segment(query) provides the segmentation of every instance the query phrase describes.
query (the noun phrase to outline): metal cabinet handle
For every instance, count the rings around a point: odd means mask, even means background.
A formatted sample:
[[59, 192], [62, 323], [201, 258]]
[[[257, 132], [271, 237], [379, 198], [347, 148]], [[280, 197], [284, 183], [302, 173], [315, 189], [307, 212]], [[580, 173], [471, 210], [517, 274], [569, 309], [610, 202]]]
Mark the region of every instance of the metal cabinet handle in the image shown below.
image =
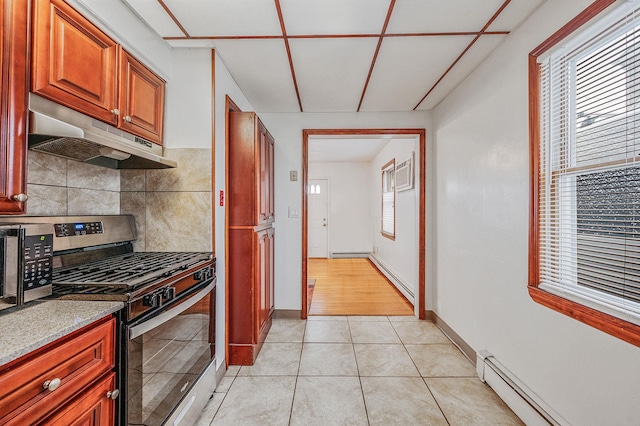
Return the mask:
[[14, 201], [23, 202], [27, 201], [28, 200], [28, 196], [26, 194], [22, 193], [16, 195], [14, 195], [11, 197]]
[[122, 119], [124, 119], [124, 121], [129, 122], [133, 121], [132, 120], [130, 116], [126, 116]]
[[52, 380], [48, 380], [43, 383], [43, 388], [52, 391], [56, 390], [60, 385], [62, 381], [58, 378], [56, 378]]
[[119, 115], [120, 113], [119, 109], [115, 108], [110, 111], [110, 112], [115, 115]]
[[112, 391], [108, 391], [106, 395], [106, 397], [111, 399], [114, 400], [118, 398], [120, 392], [119, 389], [115, 389]]

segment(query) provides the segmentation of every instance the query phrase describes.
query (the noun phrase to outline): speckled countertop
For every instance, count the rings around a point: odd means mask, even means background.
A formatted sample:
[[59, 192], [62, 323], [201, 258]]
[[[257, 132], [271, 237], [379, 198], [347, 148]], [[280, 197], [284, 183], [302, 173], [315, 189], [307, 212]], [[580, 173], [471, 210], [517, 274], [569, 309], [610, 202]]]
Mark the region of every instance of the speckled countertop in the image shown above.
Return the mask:
[[122, 302], [106, 301], [85, 301], [48, 300], [33, 302], [22, 307], [0, 311], [0, 366], [13, 360], [99, 319], [119, 310], [124, 306]]

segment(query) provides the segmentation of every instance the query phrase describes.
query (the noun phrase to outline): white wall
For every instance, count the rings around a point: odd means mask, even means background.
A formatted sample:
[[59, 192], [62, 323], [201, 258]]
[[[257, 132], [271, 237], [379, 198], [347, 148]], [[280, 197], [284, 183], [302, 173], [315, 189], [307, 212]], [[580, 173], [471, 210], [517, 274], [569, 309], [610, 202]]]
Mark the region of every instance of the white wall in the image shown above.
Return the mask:
[[[275, 139], [275, 173], [276, 231], [278, 236], [276, 240], [275, 279], [275, 308], [301, 310], [301, 259], [302, 227], [300, 218], [288, 218], [288, 206], [302, 208], [302, 185], [301, 180], [294, 182], [289, 181], [289, 170], [298, 170], [301, 176], [302, 164], [302, 129], [351, 129], [416, 128], [428, 129], [432, 126], [430, 112], [421, 111], [398, 113], [263, 113], [257, 111], [263, 122]], [[430, 248], [427, 248], [427, 271], [431, 271], [429, 262]], [[427, 216], [427, 233], [429, 234], [431, 216]], [[431, 150], [430, 142], [431, 138], [427, 136], [427, 152]], [[429, 153], [427, 157], [428, 169], [432, 157]], [[427, 202], [430, 207], [430, 193], [427, 193]], [[427, 304], [431, 296], [428, 293]]]
[[369, 194], [371, 174], [370, 173], [370, 162], [339, 162], [335, 163], [309, 163], [309, 179], [324, 178], [329, 178], [329, 234], [328, 249], [329, 253], [339, 253], [370, 252], [372, 245], [371, 225], [373, 220], [372, 213], [371, 198]]
[[527, 292], [529, 180], [527, 55], [534, 48], [590, 4], [593, 0], [548, 0], [520, 27], [466, 80], [433, 111], [436, 152], [437, 290], [435, 312], [476, 350], [487, 349], [571, 425], [637, 425], [640, 418], [640, 349], [579, 322], [533, 302]]
[[[413, 151], [419, 159], [419, 138], [412, 139], [393, 139], [380, 151], [371, 164], [371, 184], [372, 204], [375, 217], [370, 231], [373, 236], [374, 256], [406, 285], [412, 289], [414, 295], [418, 294], [419, 236], [419, 178], [414, 180], [415, 184], [414, 189], [396, 193], [395, 206], [395, 240], [384, 237], [380, 234], [382, 196], [381, 191], [381, 175], [382, 167], [394, 158], [397, 164], [405, 159]], [[419, 177], [419, 172], [418, 162], [414, 161], [415, 166], [414, 175]]]

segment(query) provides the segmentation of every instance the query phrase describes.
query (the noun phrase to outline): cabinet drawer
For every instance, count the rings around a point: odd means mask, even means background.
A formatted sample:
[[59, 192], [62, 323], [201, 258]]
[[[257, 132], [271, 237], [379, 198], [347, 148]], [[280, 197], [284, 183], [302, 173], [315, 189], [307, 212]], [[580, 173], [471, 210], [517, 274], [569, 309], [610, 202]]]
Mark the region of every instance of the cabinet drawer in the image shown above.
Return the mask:
[[[33, 423], [43, 418], [53, 410], [59, 407], [94, 380], [113, 368], [115, 360], [115, 318], [107, 318], [84, 328], [28, 355], [24, 358], [8, 365], [0, 371], [0, 425]], [[60, 379], [60, 385], [52, 391], [44, 387], [44, 382]], [[20, 419], [16, 418], [20, 414]]]

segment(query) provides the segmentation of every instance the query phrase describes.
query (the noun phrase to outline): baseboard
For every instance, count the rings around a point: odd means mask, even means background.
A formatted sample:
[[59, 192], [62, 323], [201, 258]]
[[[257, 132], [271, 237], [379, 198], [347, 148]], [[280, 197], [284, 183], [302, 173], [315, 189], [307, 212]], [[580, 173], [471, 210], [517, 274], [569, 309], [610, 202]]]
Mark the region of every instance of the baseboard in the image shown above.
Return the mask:
[[344, 258], [368, 258], [370, 254], [369, 252], [331, 252], [329, 256], [329, 258], [333, 259]]
[[376, 267], [410, 302], [415, 306], [415, 294], [412, 288], [407, 284], [390, 269], [384, 262], [377, 258], [373, 253], [368, 256], [369, 259]]
[[302, 315], [302, 311], [300, 310], [286, 310], [282, 309], [280, 310], [274, 310], [272, 316], [273, 319], [301, 319]]
[[476, 351], [444, 321], [433, 311], [425, 311], [425, 315], [426, 319], [430, 319], [461, 351], [475, 366], [477, 359]]

